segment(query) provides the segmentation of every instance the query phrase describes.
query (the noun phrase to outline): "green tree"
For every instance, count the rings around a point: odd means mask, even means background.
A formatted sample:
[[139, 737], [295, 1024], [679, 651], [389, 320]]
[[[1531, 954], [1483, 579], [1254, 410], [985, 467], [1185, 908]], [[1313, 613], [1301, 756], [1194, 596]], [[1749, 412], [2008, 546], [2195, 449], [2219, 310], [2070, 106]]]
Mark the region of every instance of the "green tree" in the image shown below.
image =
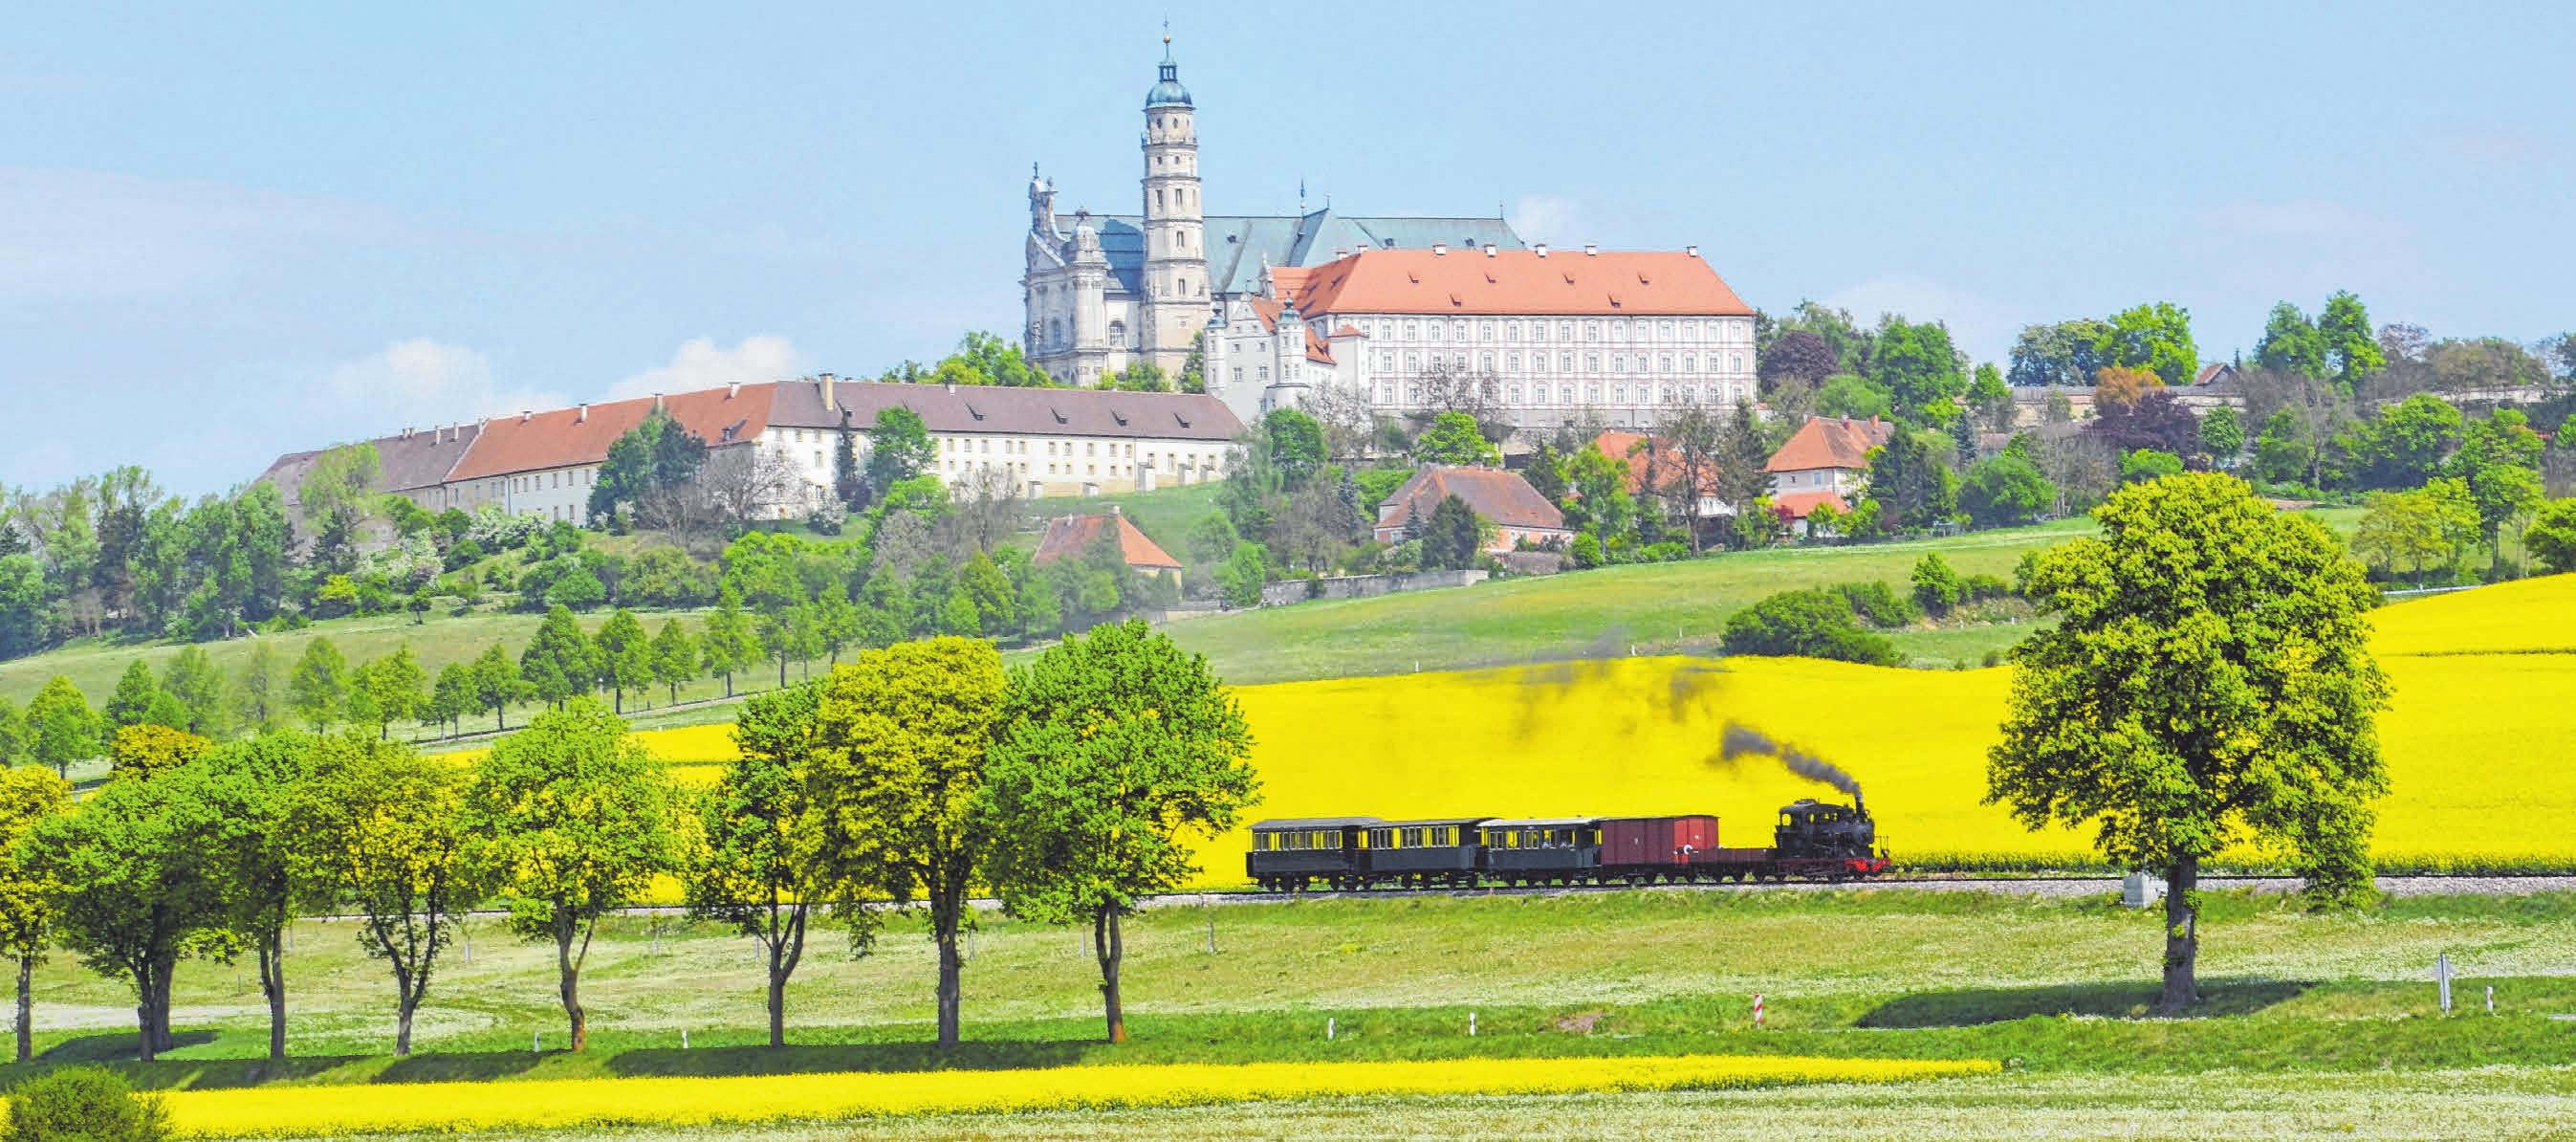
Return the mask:
[[2439, 473], [2445, 460], [2460, 442], [2465, 420], [2457, 408], [2430, 393], [2418, 393], [2382, 410], [2376, 420], [2358, 422], [2336, 438], [2335, 444], [2344, 453], [2349, 474], [2363, 488], [2406, 488], [2419, 486]]
[[624, 721], [586, 696], [532, 719], [527, 727], [498, 741], [477, 769], [465, 801], [475, 865], [494, 871], [496, 895], [508, 909], [510, 930], [526, 939], [552, 941], [557, 953], [560, 1000], [569, 1022], [571, 1050], [586, 1048], [588, 1023], [579, 998], [579, 978], [599, 917], [644, 901], [655, 876], [676, 870], [681, 849], [676, 814], [680, 799], [665, 766], [629, 733]]
[[1000, 717], [1005, 681], [997, 652], [986, 642], [944, 636], [866, 652], [832, 675], [819, 705], [817, 741], [809, 757], [808, 783], [818, 824], [816, 870], [838, 883], [881, 892], [904, 904], [919, 896], [926, 905], [938, 954], [938, 1043], [949, 1047], [958, 1042], [962, 932], [970, 919], [967, 902], [979, 855], [987, 851], [989, 839], [976, 811], [989, 748]]
[[870, 444], [866, 464], [867, 484], [877, 494], [882, 496], [897, 483], [932, 469], [936, 461], [935, 446], [921, 417], [910, 409], [898, 406], [888, 406], [879, 411], [870, 434]]
[[2483, 537], [2492, 554], [2491, 568], [2502, 569], [2502, 537], [2509, 522], [2539, 508], [2545, 498], [2539, 467], [2543, 454], [2543, 442], [2520, 411], [2506, 408], [2464, 426], [2460, 446], [2445, 465], [2447, 473], [2464, 480], [2480, 520]]
[[1728, 654], [1807, 657], [1894, 666], [1900, 657], [1891, 640], [1861, 628], [1849, 600], [1840, 592], [1810, 588], [1775, 593], [1729, 615], [1722, 632], [1722, 644]]
[[1967, 392], [1969, 381], [1945, 326], [1936, 322], [1910, 323], [1895, 314], [1883, 315], [1875, 341], [1873, 358], [1867, 376], [1890, 394], [1900, 415], [1917, 423], [1934, 423], [1940, 419], [1935, 410], [1945, 408]]
[[596, 633], [594, 641], [599, 680], [613, 690], [613, 710], [622, 715], [624, 690], [643, 689], [654, 681], [653, 647], [649, 634], [631, 611], [622, 607], [617, 609]]
[[1589, 443], [1570, 454], [1563, 467], [1574, 501], [1567, 520], [1581, 531], [1593, 535], [1605, 549], [1624, 550], [1634, 545], [1638, 512], [1628, 488], [1630, 471], [1625, 460], [1607, 456], [1595, 443]]
[[587, 504], [587, 516], [594, 521], [605, 522], [621, 508], [630, 509], [647, 522], [667, 526], [672, 520], [668, 496], [697, 478], [707, 457], [707, 442], [686, 430], [668, 411], [657, 408], [640, 423], [613, 441], [598, 469]]
[[1998, 368], [1989, 362], [1976, 367], [1966, 395], [1967, 406], [1974, 411], [1977, 422], [1989, 432], [2009, 432], [2014, 429], [2018, 416], [2018, 405]]
[[2274, 305], [2255, 352], [2256, 364], [2265, 369], [2319, 379], [2329, 376], [2327, 343], [2315, 325], [2296, 305], [2284, 300]]
[[[805, 761], [815, 745], [822, 684], [809, 683], [757, 695], [745, 701], [732, 731], [737, 751], [714, 788], [696, 802], [701, 840], [693, 847], [683, 879], [688, 910], [693, 918], [713, 921], [760, 942], [765, 955], [770, 1046], [783, 1047], [786, 985], [801, 959], [812, 908], [836, 891], [817, 876], [813, 862], [818, 822], [811, 814]], [[874, 932], [874, 913], [855, 903], [840, 910], [857, 946], [864, 949]]]
[[2055, 504], [2056, 491], [2035, 463], [2019, 452], [2009, 450], [1973, 464], [1959, 485], [1958, 502], [1978, 527], [2000, 527], [2026, 523]]
[[115, 730], [108, 747], [112, 779], [148, 779], [181, 767], [204, 756], [213, 745], [208, 739], [156, 724], [144, 723]]
[[2171, 453], [2142, 448], [2132, 450], [2123, 455], [2120, 463], [2122, 483], [2139, 483], [2180, 474], [2185, 468], [2181, 458]]
[[424, 712], [428, 719], [437, 723], [451, 736], [458, 731], [458, 724], [466, 714], [478, 711], [481, 707], [476, 694], [475, 671], [471, 662], [453, 661], [441, 666]]
[[32, 971], [53, 946], [51, 901], [62, 890], [29, 854], [24, 841], [43, 823], [65, 812], [70, 805], [71, 787], [59, 777], [35, 767], [0, 767], [0, 952], [17, 961], [16, 1020], [16, 1061], [22, 1065], [32, 1060]]
[[717, 607], [706, 617], [702, 645], [705, 669], [723, 679], [727, 698], [734, 696], [734, 674], [755, 662], [761, 649], [749, 621], [742, 608], [742, 597], [734, 588], [728, 586], [721, 591]]
[[1436, 414], [1414, 443], [1412, 452], [1418, 463], [1432, 465], [1496, 466], [1500, 463], [1499, 450], [1484, 437], [1472, 414], [1453, 410]]
[[593, 682], [601, 675], [598, 651], [567, 606], [552, 605], [520, 657], [518, 671], [535, 698], [560, 710], [571, 697], [593, 692]]
[[2018, 336], [2009, 358], [2008, 382], [2015, 387], [2079, 387], [2091, 385], [2104, 362], [2096, 348], [2111, 331], [2108, 323], [2092, 317], [2063, 322], [2026, 326]]
[[129, 663], [108, 701], [101, 709], [107, 731], [145, 723], [154, 699], [161, 696], [161, 691], [147, 664], [139, 658]]
[[361, 915], [357, 940], [370, 956], [388, 962], [397, 986], [397, 1057], [408, 1057], [415, 1013], [428, 992], [439, 954], [453, 938], [454, 927], [477, 900], [477, 879], [468, 861], [461, 769], [402, 745], [339, 739], [322, 749], [301, 794], [288, 804], [289, 826], [302, 841], [292, 850], [293, 874]]
[[2366, 309], [2358, 297], [2350, 291], [2339, 291], [2329, 297], [2316, 323], [2324, 351], [2326, 368], [2342, 390], [2349, 393], [2358, 391], [2362, 379], [2383, 369], [2387, 362]]
[[239, 674], [233, 680], [231, 699], [235, 722], [246, 732], [255, 732], [281, 724], [286, 707], [278, 655], [267, 641], [258, 641], [244, 658]]
[[347, 704], [352, 723], [378, 725], [380, 738], [390, 738], [390, 725], [395, 721], [428, 720], [424, 709], [428, 701], [426, 672], [405, 642], [394, 653], [371, 661], [356, 671]]
[[66, 676], [53, 675], [29, 702], [25, 714], [28, 754], [38, 764], [54, 766], [58, 776], [67, 776], [69, 764], [99, 756], [101, 749], [99, 721], [76, 686]]
[[[1327, 455], [1324, 428], [1313, 416], [1293, 408], [1276, 408], [1265, 414], [1260, 423], [1270, 442], [1272, 462], [1277, 466], [1285, 489], [1293, 491], [1306, 487], [1323, 468]], [[1473, 417], [1467, 417], [1469, 424], [1473, 428]]]
[[2423, 568], [2450, 555], [2454, 548], [2446, 535], [2443, 500], [2420, 489], [2406, 492], [2372, 492], [2365, 499], [2365, 510], [2351, 542], [2353, 552], [2394, 574], [2401, 561], [2410, 567], [2417, 587], [2423, 586]]
[[1900, 425], [1895, 426], [1886, 444], [1872, 450], [1868, 481], [1868, 498], [1878, 503], [1883, 527], [1891, 531], [1916, 531], [1950, 515], [1956, 509], [1956, 478], [1939, 462], [1932, 436]]
[[221, 670], [202, 647], [191, 645], [180, 649], [165, 667], [161, 682], [162, 690], [177, 699], [186, 712], [185, 723], [177, 728], [210, 738], [224, 737], [228, 722], [225, 700], [225, 680]]
[[1091, 922], [1110, 1042], [1126, 1040], [1120, 989], [1123, 954], [1121, 919], [1149, 895], [1172, 891], [1199, 871], [1182, 839], [1191, 832], [1209, 838], [1233, 827], [1242, 810], [1257, 799], [1258, 782], [1248, 762], [1253, 738], [1237, 704], [1200, 655], [1189, 654], [1139, 620], [1129, 620], [1065, 640], [1012, 674], [983, 790], [989, 832], [998, 842], [992, 878], [1011, 912], [1051, 923]]
[[2535, 513], [2532, 522], [2522, 535], [2526, 550], [2552, 573], [2576, 572], [2576, 498], [2563, 498], [2548, 502]]
[[606, 586], [587, 565], [573, 564], [568, 570], [548, 585], [542, 595], [543, 601], [551, 607], [562, 607], [577, 611], [587, 611], [605, 602], [607, 597]]
[[1885, 386], [1857, 374], [1845, 373], [1827, 378], [1816, 394], [1815, 407], [1820, 414], [1848, 418], [1873, 418], [1893, 415], [1896, 407], [1895, 397]]
[[2168, 387], [2189, 384], [2198, 370], [2198, 356], [2190, 328], [2189, 311], [2168, 302], [2153, 302], [2114, 314], [2094, 346], [2101, 366], [2125, 366], [2154, 372]]
[[0, 695], [0, 771], [19, 764], [27, 757], [29, 733], [23, 712], [4, 695]]
[[518, 664], [507, 655], [497, 641], [473, 662], [472, 675], [475, 695], [479, 709], [488, 709], [495, 715], [495, 730], [506, 730], [506, 709], [509, 704], [523, 700], [531, 694], [532, 688], [522, 675]]
[[1434, 508], [1422, 532], [1422, 566], [1426, 569], [1452, 569], [1473, 567], [1482, 553], [1476, 513], [1462, 500], [1452, 494], [1443, 497]]
[[136, 995], [141, 1060], [148, 1063], [173, 1046], [169, 1019], [172, 976], [179, 958], [203, 937], [223, 929], [227, 890], [205, 838], [215, 831], [210, 809], [186, 782], [160, 780], [107, 781], [74, 812], [39, 821], [23, 847], [33, 873], [60, 888], [50, 900], [60, 941], [94, 971], [127, 980]]
[[319, 742], [302, 734], [268, 734], [225, 746], [148, 783], [171, 785], [205, 809], [203, 830], [196, 840], [211, 877], [221, 886], [223, 926], [238, 940], [254, 948], [261, 988], [270, 1010], [269, 1059], [276, 1063], [285, 1059], [287, 1022], [284, 930], [290, 919], [306, 908], [328, 903], [316, 882], [305, 877], [308, 836], [295, 829], [289, 808], [308, 794], [305, 787]]
[[2122, 868], [2163, 872], [2168, 884], [2163, 991], [2156, 1010], [2172, 1016], [2196, 1004], [2200, 863], [2242, 837], [2287, 856], [2323, 899], [2341, 900], [2368, 889], [2369, 800], [2387, 788], [2373, 722], [2389, 691], [2367, 648], [2376, 593], [2330, 531], [2313, 520], [2280, 514], [2232, 477], [2201, 473], [2120, 489], [2093, 512], [2102, 536], [2076, 539], [2044, 552], [2029, 586], [2035, 602], [2059, 620], [2016, 646], [2012, 699], [2001, 743], [1991, 749], [1988, 802], [2004, 804], [2025, 826], [2091, 827], [2098, 851]]
[[347, 704], [350, 687], [350, 669], [346, 658], [328, 638], [317, 636], [308, 644], [288, 677], [286, 693], [288, 703], [316, 732], [326, 729], [341, 716]]
[[2281, 408], [2267, 417], [2255, 443], [2254, 456], [2255, 471], [2263, 479], [2279, 483], [2309, 482], [2316, 464], [2316, 449], [2305, 421], [2291, 408]]
[[1936, 618], [1945, 616], [1962, 601], [1965, 593], [1964, 585], [1957, 573], [1936, 553], [1926, 553], [1915, 565], [1910, 576], [1913, 601], [1923, 612]]
[[2222, 405], [2211, 409], [2200, 418], [2199, 437], [2202, 448], [2219, 467], [2230, 467], [2245, 445], [2245, 436], [2241, 420], [2233, 407]]
[[652, 679], [667, 686], [670, 703], [677, 704], [677, 689], [697, 677], [703, 649], [698, 639], [688, 632], [679, 618], [668, 618], [651, 644]]

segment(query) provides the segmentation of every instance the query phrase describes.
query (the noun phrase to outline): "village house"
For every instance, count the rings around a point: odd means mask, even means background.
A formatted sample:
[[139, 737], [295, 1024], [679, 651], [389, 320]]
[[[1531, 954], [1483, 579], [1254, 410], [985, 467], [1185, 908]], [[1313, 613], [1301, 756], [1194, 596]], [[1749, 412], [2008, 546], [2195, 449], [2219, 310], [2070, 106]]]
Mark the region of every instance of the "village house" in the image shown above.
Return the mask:
[[1566, 525], [1561, 511], [1515, 473], [1494, 468], [1434, 466], [1419, 470], [1380, 504], [1373, 537], [1388, 544], [1404, 542], [1408, 520], [1417, 528], [1426, 524], [1442, 499], [1455, 495], [1481, 518], [1495, 525], [1497, 534], [1483, 549], [1489, 553], [1502, 555], [1524, 542], [1534, 545], [1568, 541], [1575, 534]]
[[1080, 559], [1085, 551], [1104, 534], [1114, 534], [1126, 566], [1142, 575], [1168, 578], [1176, 589], [1180, 584], [1182, 567], [1179, 561], [1153, 541], [1113, 506], [1112, 512], [1062, 516], [1047, 521], [1031, 564], [1043, 567], [1065, 558]]
[[1787, 522], [1805, 521], [1819, 505], [1830, 505], [1838, 512], [1849, 512], [1852, 498], [1862, 489], [1869, 466], [1868, 452], [1888, 441], [1893, 425], [1874, 416], [1865, 421], [1851, 418], [1810, 416], [1768, 461], [1764, 470], [1771, 476], [1773, 509]]
[[1696, 482], [1691, 480], [1690, 466], [1680, 446], [1668, 438], [1615, 429], [1601, 432], [1592, 445], [1608, 457], [1624, 461], [1628, 468], [1627, 490], [1634, 496], [1676, 494], [1688, 481], [1697, 483], [1691, 511], [1694, 520], [1703, 521], [1733, 516], [1733, 507], [1719, 499], [1717, 461], [1712, 457], [1702, 456]]

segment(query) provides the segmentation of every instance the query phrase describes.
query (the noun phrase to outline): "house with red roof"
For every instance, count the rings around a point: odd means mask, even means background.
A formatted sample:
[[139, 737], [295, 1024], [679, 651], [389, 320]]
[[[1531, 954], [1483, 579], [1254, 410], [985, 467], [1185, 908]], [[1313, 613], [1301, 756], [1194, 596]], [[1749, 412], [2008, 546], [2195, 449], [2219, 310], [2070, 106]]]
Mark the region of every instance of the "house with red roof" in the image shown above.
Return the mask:
[[1496, 526], [1497, 536], [1484, 550], [1497, 555], [1511, 551], [1523, 541], [1533, 544], [1569, 541], [1573, 536], [1560, 511], [1517, 473], [1489, 467], [1433, 466], [1419, 470], [1380, 504], [1373, 535], [1378, 541], [1391, 544], [1405, 541], [1408, 522], [1416, 528], [1426, 523], [1442, 499], [1455, 495], [1480, 517]]
[[1694, 519], [1703, 520], [1733, 516], [1733, 507], [1718, 498], [1718, 471], [1714, 457], [1700, 457], [1695, 480], [1691, 463], [1679, 445], [1669, 438], [1613, 428], [1602, 432], [1593, 440], [1593, 447], [1614, 460], [1624, 460], [1628, 469], [1627, 489], [1632, 496], [1678, 496], [1686, 485], [1696, 484], [1692, 513]]
[[1874, 416], [1866, 420], [1810, 416], [1770, 458], [1764, 468], [1771, 478], [1773, 509], [1787, 521], [1805, 521], [1819, 505], [1830, 505], [1838, 512], [1848, 512], [1866, 480], [1870, 450], [1887, 443], [1894, 426]]
[[1416, 415], [1437, 400], [1442, 384], [1463, 379], [1483, 387], [1513, 423], [1532, 428], [1579, 420], [1625, 427], [1651, 427], [1676, 404], [1728, 407], [1755, 396], [1752, 310], [1691, 246], [1681, 251], [1552, 251], [1542, 244], [1519, 250], [1490, 244], [1453, 248], [1437, 241], [1426, 248], [1353, 248], [1316, 265], [1265, 267], [1256, 290], [1220, 302], [1203, 336], [1206, 389], [1248, 421], [1332, 385], [1364, 400], [1378, 415]]
[[1041, 567], [1067, 557], [1079, 559], [1104, 534], [1114, 535], [1126, 564], [1141, 575], [1166, 576], [1178, 587], [1182, 564], [1123, 516], [1113, 503], [1111, 512], [1064, 516], [1049, 520], [1031, 562]]

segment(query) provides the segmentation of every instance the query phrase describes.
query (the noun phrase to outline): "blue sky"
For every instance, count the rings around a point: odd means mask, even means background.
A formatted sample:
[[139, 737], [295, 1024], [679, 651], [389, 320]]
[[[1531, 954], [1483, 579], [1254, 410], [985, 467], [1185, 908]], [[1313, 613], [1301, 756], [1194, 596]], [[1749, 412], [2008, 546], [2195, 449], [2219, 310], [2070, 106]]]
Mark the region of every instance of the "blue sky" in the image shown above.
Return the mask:
[[2271, 302], [2357, 289], [2377, 320], [2530, 340], [2576, 326], [2563, 274], [2576, 252], [2576, 119], [2563, 75], [2576, 27], [2563, 7], [2380, 5], [1303, 5], [1175, 11], [1165, 6], [208, 6], [199, 11], [59, 5], [0, 13], [0, 426], [0, 482], [39, 487], [122, 462], [144, 463], [187, 494], [247, 480], [280, 451], [554, 401], [824, 370], [856, 375], [943, 352], [965, 328], [1014, 329], [1028, 164], [1042, 161], [1070, 206], [1134, 210], [1139, 107], [1170, 14], [1182, 76], [1198, 100], [1208, 203], [1215, 213], [1286, 212], [1298, 193], [1364, 214], [1507, 212], [1532, 240], [1670, 249], [1692, 242], [1750, 302], [1777, 312], [1805, 298], [1948, 321], [1967, 351], [2000, 361], [2019, 326], [2169, 298], [2190, 308], [2206, 358], [2249, 347]]

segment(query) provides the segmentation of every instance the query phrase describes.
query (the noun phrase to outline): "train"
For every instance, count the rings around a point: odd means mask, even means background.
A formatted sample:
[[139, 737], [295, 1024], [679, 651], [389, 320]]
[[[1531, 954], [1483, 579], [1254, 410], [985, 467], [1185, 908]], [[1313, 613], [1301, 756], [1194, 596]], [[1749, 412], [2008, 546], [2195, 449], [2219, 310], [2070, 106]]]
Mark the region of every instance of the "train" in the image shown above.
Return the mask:
[[1874, 878], [1891, 868], [1884, 851], [1875, 849], [1875, 825], [1856, 791], [1850, 804], [1803, 799], [1781, 808], [1769, 847], [1724, 847], [1719, 840], [1719, 818], [1713, 815], [1502, 818], [1472, 817], [1402, 820], [1361, 817], [1283, 818], [1254, 822], [1246, 874], [1263, 891], [1461, 888], [1465, 887], [1817, 880], [1836, 882]]

